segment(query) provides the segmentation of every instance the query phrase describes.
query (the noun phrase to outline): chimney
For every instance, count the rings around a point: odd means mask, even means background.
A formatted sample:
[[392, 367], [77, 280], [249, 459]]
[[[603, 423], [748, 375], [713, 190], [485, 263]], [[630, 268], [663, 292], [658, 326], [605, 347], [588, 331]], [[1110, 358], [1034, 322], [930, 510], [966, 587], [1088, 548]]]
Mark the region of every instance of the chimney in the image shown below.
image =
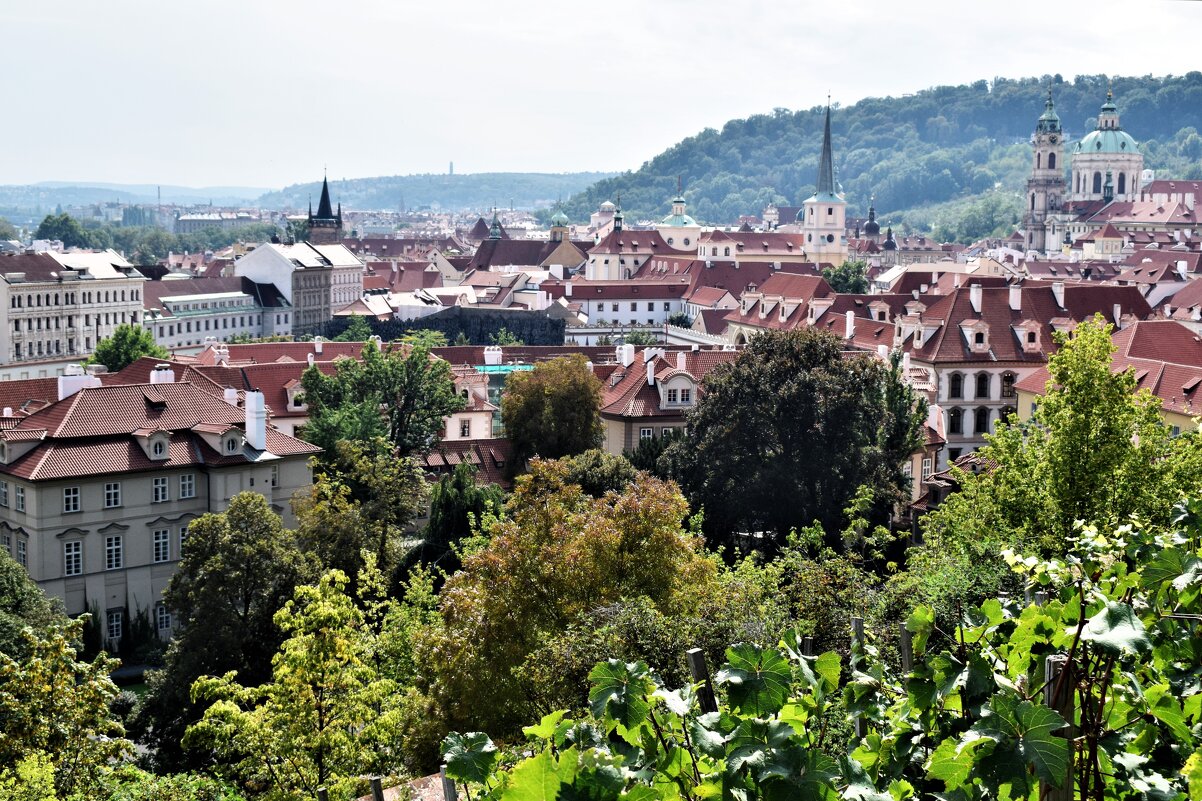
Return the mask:
[[311, 352], [307, 354], [307, 362], [309, 366], [315, 365], [315, 354]]
[[1009, 305], [1012, 310], [1016, 312], [1021, 312], [1022, 290], [1021, 286], [1013, 283], [1009, 288]]
[[1172, 318], [1172, 305], [1169, 303], [1165, 303], [1163, 309], [1165, 318]]
[[888, 347], [884, 344], [878, 344], [877, 349], [877, 356], [883, 361], [887, 360], [888, 356]]
[[909, 374], [911, 357], [909, 352], [905, 351], [902, 355], [902, 361], [901, 365], [903, 378]]
[[229, 358], [229, 350], [228, 345], [223, 344], [219, 344], [214, 347], [214, 353], [216, 364], [219, 366], [228, 366]]
[[958, 273], [953, 275], [953, 286], [956, 290], [961, 286], [961, 277]]
[[84, 388], [96, 388], [102, 385], [101, 380], [95, 375], [86, 373], [80, 365], [68, 365], [67, 374], [58, 377], [57, 381], [58, 387], [58, 400], [62, 400], [74, 394]]
[[1176, 270], [1181, 280], [1187, 280], [1188, 266], [1186, 260], [1178, 260], [1176, 264]]
[[256, 391], [246, 391], [245, 396], [245, 429], [247, 445], [256, 450], [261, 451], [266, 451], [266, 423], [267, 419], [264, 396], [262, 392]]
[[564, 293], [565, 297], [572, 297], [572, 283], [569, 281], [564, 283]]
[[368, 338], [376, 347], [379, 350], [383, 351], [383, 344], [382, 337], [377, 335], [373, 335]]
[[1115, 303], [1113, 305], [1112, 312], [1116, 328], [1121, 326], [1122, 310], [1121, 304]]
[[647, 384], [650, 386], [654, 386], [655, 382], [654, 367], [654, 359], [652, 359], [645, 362]]
[[13, 412], [12, 407], [3, 407], [3, 417], [9, 418], [13, 416]]
[[686, 371], [686, 353], [683, 351], [678, 351], [676, 358], [676, 370]]
[[855, 328], [855, 318], [854, 311], [848, 310], [845, 314], [845, 339], [853, 339]]
[[980, 284], [973, 284], [969, 286], [969, 291], [970, 302], [974, 312], [979, 314], [982, 310], [982, 302], [983, 292]]
[[232, 387], [226, 387], [223, 392], [223, 398], [226, 403], [237, 408], [238, 404], [238, 393], [236, 389]]
[[624, 344], [617, 347], [617, 356], [619, 363], [626, 367], [630, 367], [634, 361], [635, 355], [635, 346], [632, 344]]
[[1056, 303], [1059, 308], [1064, 308], [1064, 291], [1065, 287], [1064, 282], [1058, 280], [1057, 282], [1053, 282], [1051, 286]]
[[156, 365], [154, 369], [150, 374], [150, 384], [175, 383], [175, 374], [168, 364], [161, 363]]
[[313, 341], [314, 351], [317, 354], [322, 354], [323, 350], [323, 340], [321, 336], [315, 336]]

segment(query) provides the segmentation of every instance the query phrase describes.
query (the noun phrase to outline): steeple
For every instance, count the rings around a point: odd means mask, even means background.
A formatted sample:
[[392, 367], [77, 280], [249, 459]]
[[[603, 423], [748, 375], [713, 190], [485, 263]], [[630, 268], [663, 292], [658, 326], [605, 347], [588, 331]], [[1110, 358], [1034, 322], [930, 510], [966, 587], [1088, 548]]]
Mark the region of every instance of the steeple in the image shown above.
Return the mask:
[[1037, 133], [1060, 133], [1061, 129], [1061, 124], [1060, 119], [1055, 110], [1052, 94], [1052, 90], [1049, 88], [1045, 105], [1045, 111], [1040, 117], [1037, 124]]
[[830, 105], [829, 101], [826, 109], [823, 142], [819, 165], [818, 178], [816, 194], [821, 195], [835, 195], [835, 189], [832, 145], [831, 138]]
[[494, 206], [494, 212], [489, 231], [489, 240], [499, 240], [502, 238], [501, 231], [501, 227], [496, 209]]
[[613, 230], [618, 233], [622, 230], [624, 222], [624, 215], [621, 208], [621, 200], [620, 193], [617, 197], [616, 209], [613, 218]]
[[321, 219], [333, 219], [334, 215], [329, 190], [327, 177], [323, 175], [323, 179], [322, 190], [320, 196], [317, 217]]

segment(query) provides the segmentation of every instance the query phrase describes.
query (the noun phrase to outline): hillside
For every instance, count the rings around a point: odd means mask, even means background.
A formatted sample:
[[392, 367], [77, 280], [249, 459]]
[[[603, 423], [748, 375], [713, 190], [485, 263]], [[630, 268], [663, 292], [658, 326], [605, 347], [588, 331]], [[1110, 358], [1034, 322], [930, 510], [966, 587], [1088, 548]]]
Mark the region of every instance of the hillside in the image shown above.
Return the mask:
[[[837, 177], [843, 185], [852, 213], [865, 214], [872, 194], [883, 222], [930, 223], [948, 208], [964, 209], [971, 199], [997, 189], [990, 212], [976, 217], [994, 220], [998, 208], [1019, 210], [1018, 193], [1029, 169], [1027, 143], [1050, 85], [1068, 137], [1077, 138], [1093, 128], [1110, 79], [1105, 76], [1081, 76], [1069, 82], [1055, 75], [1038, 78], [981, 80], [969, 85], [936, 87], [903, 97], [867, 98], [845, 108], [835, 107], [832, 118]], [[768, 202], [797, 205], [812, 193], [821, 143], [822, 108], [794, 111], [778, 108], [771, 113], [729, 122], [720, 130], [709, 129], [686, 139], [632, 171], [599, 182], [569, 199], [565, 210], [574, 220], [584, 220], [602, 201], [620, 196], [628, 220], [661, 218], [681, 176], [690, 213], [703, 223], [729, 223], [742, 214], [760, 214]], [[1180, 178], [1202, 178], [1202, 71], [1178, 77], [1114, 77], [1113, 86], [1123, 125], [1143, 146], [1147, 166]], [[951, 231], [961, 238], [988, 232]]]
[[[566, 198], [613, 174], [596, 172], [557, 174], [527, 173], [425, 174], [366, 178], [329, 181], [334, 202], [341, 202], [344, 207], [365, 210], [398, 210], [403, 204], [406, 210], [437, 206], [446, 209], [482, 209], [494, 205], [503, 207], [532, 208], [549, 205], [561, 197]], [[320, 192], [320, 180], [310, 183], [293, 185], [261, 196], [257, 203], [264, 208], [306, 208], [311, 198], [315, 201]]]

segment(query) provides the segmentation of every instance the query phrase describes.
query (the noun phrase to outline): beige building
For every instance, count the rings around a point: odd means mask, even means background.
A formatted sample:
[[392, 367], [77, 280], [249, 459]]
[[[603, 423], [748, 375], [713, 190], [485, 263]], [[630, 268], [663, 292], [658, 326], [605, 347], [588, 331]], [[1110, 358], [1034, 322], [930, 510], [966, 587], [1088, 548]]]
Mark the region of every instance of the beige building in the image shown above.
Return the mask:
[[172, 370], [161, 369], [145, 384], [103, 386], [96, 376], [78, 374], [58, 377], [58, 400], [28, 415], [5, 408], [0, 429], [0, 542], [47, 594], [61, 599], [72, 616], [96, 606], [109, 646], [120, 640], [132, 615], [144, 610], [161, 634], [169, 631], [172, 621], [160, 597], [178, 564], [190, 523], [202, 514], [224, 510], [233, 496], [244, 491], [260, 492], [291, 525], [290, 496], [312, 482], [307, 459], [320, 449], [269, 428], [262, 393], [233, 391], [224, 399], [189, 383], [176, 382]]
[[258, 283], [272, 283], [292, 308], [292, 333], [300, 335], [315, 333], [333, 317], [333, 312], [363, 297], [364, 263], [342, 244], [320, 245], [303, 242], [291, 245], [270, 243], [260, 246], [237, 261], [235, 265], [235, 274]]

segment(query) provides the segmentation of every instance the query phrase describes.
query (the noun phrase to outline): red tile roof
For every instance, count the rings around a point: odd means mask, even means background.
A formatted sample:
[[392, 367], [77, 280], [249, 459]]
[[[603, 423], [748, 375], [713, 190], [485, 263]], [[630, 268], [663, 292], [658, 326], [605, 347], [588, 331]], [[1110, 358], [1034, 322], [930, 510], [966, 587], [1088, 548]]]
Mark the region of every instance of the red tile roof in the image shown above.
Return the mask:
[[[673, 417], [683, 418], [686, 408], [661, 408], [658, 388], [647, 383], [647, 367], [644, 363], [645, 350], [637, 353], [634, 362], [628, 367], [620, 367], [611, 373], [604, 391], [601, 408], [604, 416], [626, 418]], [[702, 391], [705, 377], [720, 365], [734, 361], [740, 354], [734, 350], [692, 350], [670, 353], [654, 358], [649, 366], [660, 381], [680, 372], [688, 374], [698, 385], [698, 393]], [[683, 355], [684, 369], [679, 371], [677, 359]]]

